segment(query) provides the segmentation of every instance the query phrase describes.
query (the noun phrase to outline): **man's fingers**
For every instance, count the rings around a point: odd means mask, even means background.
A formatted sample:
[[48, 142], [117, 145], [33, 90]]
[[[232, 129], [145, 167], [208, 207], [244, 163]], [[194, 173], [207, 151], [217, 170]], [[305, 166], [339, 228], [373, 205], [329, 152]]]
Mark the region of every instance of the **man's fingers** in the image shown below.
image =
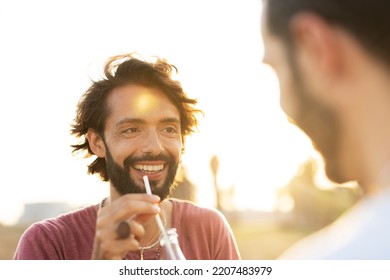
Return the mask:
[[102, 208], [99, 214], [98, 221], [104, 224], [107, 222], [112, 221], [117, 222], [128, 219], [135, 215], [140, 214], [147, 214], [152, 215], [156, 214], [160, 212], [160, 208], [155, 204], [159, 202], [159, 197], [152, 196], [145, 194], [139, 194], [135, 195], [133, 194], [131, 195], [125, 195], [120, 198], [116, 200], [106, 207]]
[[150, 217], [159, 213], [160, 209], [157, 204], [161, 200], [157, 196], [145, 194], [128, 194], [120, 197], [99, 210], [96, 225], [95, 241], [93, 253], [93, 258], [104, 259], [120, 259], [129, 251], [134, 251], [138, 249], [139, 241], [143, 238], [145, 231], [143, 226], [137, 218], [138, 216], [145, 217]]

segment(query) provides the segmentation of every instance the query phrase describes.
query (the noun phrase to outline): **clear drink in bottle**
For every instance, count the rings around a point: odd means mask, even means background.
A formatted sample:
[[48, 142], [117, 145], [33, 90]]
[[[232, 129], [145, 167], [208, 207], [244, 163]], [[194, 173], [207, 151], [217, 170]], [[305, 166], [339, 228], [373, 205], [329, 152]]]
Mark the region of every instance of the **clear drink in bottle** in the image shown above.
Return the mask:
[[170, 242], [171, 248], [171, 254], [164, 238], [162, 237], [160, 241], [161, 248], [161, 252], [160, 259], [163, 260], [186, 260], [186, 259], [179, 245], [178, 240], [178, 235], [176, 229], [177, 228], [168, 228], [166, 230], [169, 242]]

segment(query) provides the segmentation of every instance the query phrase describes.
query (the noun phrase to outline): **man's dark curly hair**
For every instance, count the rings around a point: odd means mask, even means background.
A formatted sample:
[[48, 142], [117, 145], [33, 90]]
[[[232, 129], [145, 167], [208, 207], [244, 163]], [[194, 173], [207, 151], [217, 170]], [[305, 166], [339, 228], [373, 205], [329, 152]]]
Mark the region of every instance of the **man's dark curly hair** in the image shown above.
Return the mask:
[[[102, 80], [94, 81], [81, 98], [78, 104], [74, 121], [71, 127], [71, 134], [80, 139], [79, 143], [71, 146], [73, 149], [73, 154], [82, 153], [88, 158], [94, 155], [86, 137], [89, 128], [94, 129], [104, 140], [104, 129], [106, 120], [110, 113], [107, 106], [107, 97], [114, 88], [127, 85], [139, 85], [152, 88], [157, 88], [163, 91], [172, 103], [178, 109], [180, 116], [181, 131], [183, 143], [186, 136], [192, 133], [198, 125], [197, 115], [202, 112], [195, 107], [197, 101], [188, 97], [182, 89], [180, 82], [172, 79], [172, 75], [173, 69], [177, 74], [177, 68], [173, 65], [169, 64], [165, 59], [156, 58], [154, 62], [145, 61], [135, 57], [133, 54], [127, 54], [112, 57], [106, 62], [104, 70], [104, 76]], [[88, 165], [88, 174], [98, 173], [103, 181], [108, 181], [105, 158], [101, 158], [97, 157], [92, 163]]]

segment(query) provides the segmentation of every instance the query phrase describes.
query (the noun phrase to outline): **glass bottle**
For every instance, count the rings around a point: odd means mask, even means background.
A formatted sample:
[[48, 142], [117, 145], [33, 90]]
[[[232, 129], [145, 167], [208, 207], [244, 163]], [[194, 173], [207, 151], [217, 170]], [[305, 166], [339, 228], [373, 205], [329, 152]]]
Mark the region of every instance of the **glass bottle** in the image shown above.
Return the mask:
[[171, 246], [171, 250], [169, 250], [168, 246], [163, 236], [162, 236], [160, 241], [161, 249], [161, 254], [160, 259], [163, 260], [186, 260], [186, 259], [179, 245], [178, 240], [178, 235], [176, 229], [177, 228], [168, 228], [166, 230], [168, 238], [169, 241]]

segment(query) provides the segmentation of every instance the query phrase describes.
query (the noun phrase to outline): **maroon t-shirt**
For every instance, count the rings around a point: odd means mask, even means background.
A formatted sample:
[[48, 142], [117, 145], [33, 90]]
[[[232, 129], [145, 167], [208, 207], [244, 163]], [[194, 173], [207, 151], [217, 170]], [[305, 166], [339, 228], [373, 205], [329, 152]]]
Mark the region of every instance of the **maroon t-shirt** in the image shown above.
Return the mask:
[[[94, 238], [96, 225], [97, 211], [97, 206], [93, 205], [52, 219], [48, 219], [31, 225], [22, 236], [20, 240], [13, 259], [21, 259], [30, 260], [35, 259], [74, 260], [91, 259]], [[187, 260], [234, 260], [240, 258], [239, 253], [234, 237], [228, 224], [221, 213], [213, 209], [201, 207], [189, 202], [171, 199], [173, 205], [172, 218], [172, 227], [176, 228], [179, 236], [179, 244]], [[153, 250], [144, 250], [144, 259], [155, 259], [157, 249]], [[133, 259], [139, 259], [139, 251], [128, 253], [128, 258]]]

